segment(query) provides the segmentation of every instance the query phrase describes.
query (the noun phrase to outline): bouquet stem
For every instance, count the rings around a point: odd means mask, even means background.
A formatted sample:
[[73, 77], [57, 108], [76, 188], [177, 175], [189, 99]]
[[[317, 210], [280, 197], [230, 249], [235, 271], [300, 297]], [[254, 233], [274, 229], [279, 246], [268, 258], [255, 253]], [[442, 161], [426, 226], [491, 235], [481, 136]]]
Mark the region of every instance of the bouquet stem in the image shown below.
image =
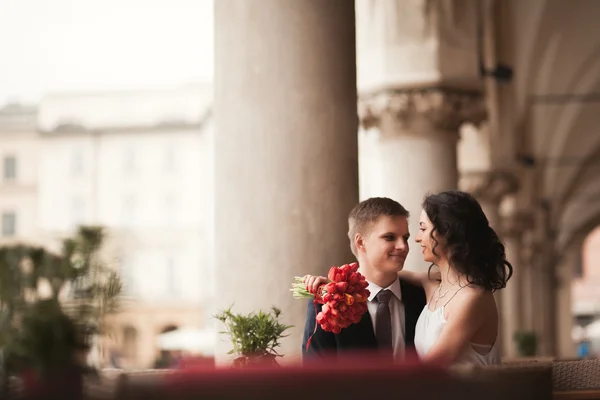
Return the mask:
[[302, 277], [294, 277], [294, 283], [292, 283], [292, 287], [290, 290], [292, 293], [294, 299], [314, 299], [320, 302], [324, 293], [324, 289], [325, 285], [321, 285], [317, 291], [317, 294], [313, 294], [307, 289]]

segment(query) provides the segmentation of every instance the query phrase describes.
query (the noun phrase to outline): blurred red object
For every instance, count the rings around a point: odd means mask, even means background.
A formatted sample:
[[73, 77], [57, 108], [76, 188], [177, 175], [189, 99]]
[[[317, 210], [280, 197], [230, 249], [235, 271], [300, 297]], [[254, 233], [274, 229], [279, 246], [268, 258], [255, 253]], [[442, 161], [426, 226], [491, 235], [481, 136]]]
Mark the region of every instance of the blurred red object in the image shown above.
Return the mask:
[[423, 364], [412, 358], [404, 363], [395, 364], [376, 355], [366, 354], [344, 354], [337, 357], [316, 359], [307, 364], [276, 367], [259, 364], [244, 368], [218, 367], [202, 361], [184, 364], [184, 368], [158, 376], [152, 375], [129, 376], [122, 382], [120, 399], [169, 400], [214, 399], [225, 400], [231, 399], [258, 400], [270, 399], [303, 400], [310, 398], [334, 400], [393, 398], [425, 400], [429, 399], [460, 400], [532, 400], [550, 400], [552, 396], [551, 368], [541, 374], [522, 380], [515, 379], [515, 374], [495, 375], [491, 380], [489, 374], [477, 375], [452, 373], [440, 365]]
[[401, 364], [393, 364], [387, 358], [383, 359], [376, 355], [358, 354], [341, 358], [325, 358], [313, 361], [309, 364], [277, 367], [266, 365], [257, 365], [246, 368], [216, 368], [205, 363], [191, 364], [165, 377], [161, 386], [166, 398], [174, 399], [193, 398], [198, 395], [207, 398], [269, 398], [273, 397], [300, 398], [315, 396], [332, 398], [355, 398], [366, 395], [383, 395], [394, 388], [398, 389], [401, 383], [410, 384], [425, 379], [433, 381], [442, 382], [450, 377], [442, 366], [423, 365], [414, 359]]

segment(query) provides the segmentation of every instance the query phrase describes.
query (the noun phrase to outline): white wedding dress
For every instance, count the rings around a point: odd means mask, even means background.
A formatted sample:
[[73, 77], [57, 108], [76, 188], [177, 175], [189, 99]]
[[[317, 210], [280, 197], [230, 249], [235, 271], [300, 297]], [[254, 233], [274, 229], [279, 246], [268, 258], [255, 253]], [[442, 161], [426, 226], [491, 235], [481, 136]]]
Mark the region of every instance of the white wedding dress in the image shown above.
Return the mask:
[[[438, 339], [447, 321], [444, 316], [444, 311], [445, 305], [433, 311], [430, 310], [427, 304], [423, 310], [418, 319], [415, 330], [415, 347], [418, 354], [421, 358], [427, 353]], [[484, 345], [471, 343], [466, 349], [456, 364], [473, 364], [482, 366], [487, 365], [499, 364], [501, 360], [498, 343], [497, 339], [493, 345]]]

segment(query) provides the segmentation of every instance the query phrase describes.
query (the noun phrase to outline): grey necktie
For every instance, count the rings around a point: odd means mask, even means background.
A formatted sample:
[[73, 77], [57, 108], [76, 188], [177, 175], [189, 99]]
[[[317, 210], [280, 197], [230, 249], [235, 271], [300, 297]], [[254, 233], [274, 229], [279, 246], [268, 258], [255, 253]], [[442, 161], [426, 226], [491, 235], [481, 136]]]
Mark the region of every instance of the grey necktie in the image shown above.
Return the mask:
[[380, 291], [375, 298], [378, 303], [376, 314], [376, 326], [375, 333], [379, 348], [391, 351], [392, 349], [392, 336], [391, 315], [389, 306], [389, 302], [393, 293], [389, 290], [385, 289]]

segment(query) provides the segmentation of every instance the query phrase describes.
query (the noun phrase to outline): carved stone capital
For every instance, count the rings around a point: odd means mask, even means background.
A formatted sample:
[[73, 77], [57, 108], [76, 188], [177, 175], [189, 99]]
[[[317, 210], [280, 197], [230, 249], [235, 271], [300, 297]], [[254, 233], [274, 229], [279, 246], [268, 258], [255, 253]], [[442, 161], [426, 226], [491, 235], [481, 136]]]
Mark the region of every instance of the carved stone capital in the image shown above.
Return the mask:
[[462, 173], [459, 180], [459, 185], [460, 189], [470, 193], [479, 200], [489, 202], [494, 204], [498, 204], [502, 198], [517, 191], [519, 187], [519, 183], [517, 177], [513, 174], [509, 172], [499, 171], [476, 171]]
[[374, 93], [360, 95], [358, 107], [361, 126], [366, 129], [381, 125], [381, 121], [385, 118], [393, 118], [401, 124], [404, 128], [409, 129], [416, 123], [426, 121], [433, 125], [436, 130], [457, 132], [461, 125], [468, 122], [478, 125], [486, 118], [486, 110], [483, 95], [478, 92], [472, 92], [441, 88], [415, 88], [411, 89], [395, 89], [381, 90]]
[[509, 215], [505, 215], [501, 217], [501, 233], [503, 236], [516, 237], [520, 237], [525, 231], [531, 227], [533, 223], [532, 215], [523, 211], [519, 211]]

